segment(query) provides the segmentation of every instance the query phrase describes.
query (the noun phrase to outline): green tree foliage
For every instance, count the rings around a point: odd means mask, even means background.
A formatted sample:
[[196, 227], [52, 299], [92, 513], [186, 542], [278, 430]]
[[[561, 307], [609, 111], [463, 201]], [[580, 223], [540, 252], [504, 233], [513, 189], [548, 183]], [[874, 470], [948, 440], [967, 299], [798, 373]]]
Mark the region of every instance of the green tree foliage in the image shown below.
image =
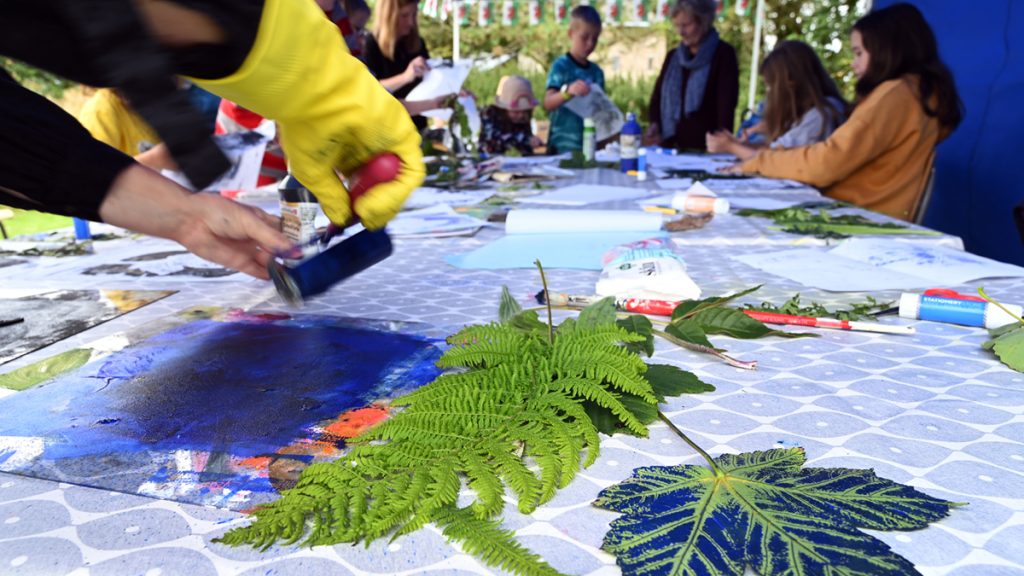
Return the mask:
[[[851, 57], [848, 46], [848, 33], [856, 19], [865, 13], [866, 0], [765, 0], [765, 20], [761, 58], [765, 56], [776, 42], [787, 39], [798, 39], [806, 42], [815, 49], [845, 95], [852, 98], [854, 78], [850, 67]], [[498, 81], [503, 74], [520, 74], [530, 79], [539, 97], [543, 91], [546, 72], [554, 60], [568, 49], [567, 26], [554, 24], [504, 26], [495, 23], [484, 28], [473, 25], [461, 28], [461, 52], [463, 56], [523, 56], [527, 66], [521, 65], [516, 58], [499, 68], [472, 72], [466, 84], [486, 104], [491, 103]], [[754, 14], [739, 15], [730, 9], [722, 12], [715, 24], [722, 37], [737, 49], [740, 67], [740, 102], [736, 116], [741, 117], [746, 106], [754, 35]], [[622, 110], [637, 112], [642, 122], [647, 122], [647, 106], [656, 76], [656, 71], [650, 76], [635, 78], [608, 78], [608, 93]], [[593, 59], [602, 65], [602, 50], [616, 43], [636, 45], [654, 35], [664, 37], [668, 48], [675, 46], [679, 39], [669, 22], [662, 22], [643, 28], [606, 25]], [[432, 55], [446, 58], [452, 55], [452, 24], [423, 16], [420, 27]], [[542, 119], [547, 116], [539, 106], [534, 117]], [[763, 87], [758, 86], [758, 99], [763, 92]]]

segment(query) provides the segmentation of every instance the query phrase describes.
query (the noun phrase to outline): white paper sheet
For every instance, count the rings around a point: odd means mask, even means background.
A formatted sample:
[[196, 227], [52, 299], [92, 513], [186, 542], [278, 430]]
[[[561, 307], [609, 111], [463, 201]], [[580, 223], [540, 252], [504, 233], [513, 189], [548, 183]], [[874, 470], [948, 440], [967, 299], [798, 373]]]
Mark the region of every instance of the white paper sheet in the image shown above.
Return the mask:
[[774, 179], [758, 177], [751, 178], [709, 178], [704, 181], [705, 185], [718, 192], [743, 192], [747, 191], [754, 192], [760, 192], [776, 190], [788, 190], [804, 188], [810, 189], [810, 187], [798, 182], [792, 180]]
[[472, 61], [463, 61], [450, 65], [443, 64], [439, 61], [430, 61], [434, 62], [419, 84], [406, 96], [406, 101], [419, 101], [459, 93], [472, 68]]
[[889, 239], [864, 239], [854, 238], [829, 251], [822, 249], [795, 249], [767, 253], [732, 256], [732, 258], [769, 273], [795, 281], [807, 286], [836, 292], [943, 287], [956, 285], [983, 278], [1024, 276], [1024, 268], [1002, 263], [968, 253], [930, 243], [917, 243], [908, 240], [896, 241]]
[[985, 278], [1012, 277], [1024, 277], [1024, 268], [1000, 262], [963, 251], [930, 243], [893, 242], [889, 239], [867, 238], [854, 238], [831, 250], [833, 255], [860, 261], [870, 265], [924, 278], [937, 285], [954, 285]]
[[736, 255], [730, 257], [734, 259], [774, 275], [783, 277], [807, 286], [835, 292], [856, 291], [867, 291], [926, 287], [930, 282], [917, 277], [872, 266], [866, 263], [834, 255], [825, 250], [813, 249], [790, 249], [767, 253]]
[[667, 190], [684, 190], [689, 188], [693, 184], [693, 180], [689, 178], [666, 178], [668, 179], [657, 180], [657, 185], [661, 188]]
[[658, 232], [661, 228], [663, 219], [660, 214], [636, 211], [584, 210], [511, 210], [506, 220], [506, 234], [582, 233], [595, 232]]
[[580, 206], [602, 202], [634, 199], [651, 195], [651, 191], [646, 189], [615, 186], [580, 184], [556, 189], [534, 197], [530, 198], [530, 203], [572, 206]]
[[591, 84], [589, 93], [585, 96], [575, 97], [566, 102], [564, 106], [582, 118], [590, 118], [594, 121], [596, 140], [599, 142], [618, 134], [621, 130], [624, 123], [624, 117], [621, 111], [600, 87], [595, 84]]
[[430, 187], [421, 187], [414, 191], [404, 205], [405, 209], [416, 209], [439, 205], [461, 206], [478, 204], [487, 198], [495, 194], [495, 190], [466, 190], [448, 191]]
[[782, 200], [773, 198], [761, 197], [739, 196], [728, 196], [731, 208], [736, 209], [747, 209], [774, 210], [788, 208], [804, 202], [804, 199], [798, 200]]
[[439, 205], [427, 208], [399, 213], [387, 226], [388, 233], [395, 237], [440, 237], [458, 235], [471, 235], [487, 223], [483, 221], [463, 214], [456, 213], [449, 205]]
[[648, 206], [671, 207], [675, 194], [676, 193], [670, 193], [637, 200], [634, 202], [641, 206]]

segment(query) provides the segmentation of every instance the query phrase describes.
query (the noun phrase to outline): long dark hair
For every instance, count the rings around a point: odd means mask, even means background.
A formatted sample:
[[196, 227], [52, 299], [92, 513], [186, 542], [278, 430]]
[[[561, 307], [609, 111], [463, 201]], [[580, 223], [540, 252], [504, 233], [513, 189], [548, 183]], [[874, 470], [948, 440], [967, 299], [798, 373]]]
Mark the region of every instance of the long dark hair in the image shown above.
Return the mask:
[[864, 47], [870, 56], [867, 70], [856, 85], [857, 101], [862, 100], [881, 83], [908, 74], [916, 75], [919, 79], [919, 91], [922, 107], [927, 115], [938, 119], [941, 125], [951, 130], [956, 128], [963, 116], [962, 104], [956, 88], [952, 73], [939, 57], [936, 39], [932, 30], [919, 10], [911, 4], [898, 3], [889, 7], [869, 13], [854, 24], [853, 29], [860, 33]]
[[[845, 115], [845, 102], [834, 81], [828, 74], [814, 50], [802, 41], [788, 40], [777, 44], [761, 65], [760, 72], [767, 88], [763, 118], [765, 135], [769, 141], [775, 140], [801, 119], [812, 108], [817, 109], [823, 118], [839, 120]], [[830, 123], [823, 122], [819, 136], [823, 136]], [[828, 99], [833, 98], [840, 103], [838, 107]]]

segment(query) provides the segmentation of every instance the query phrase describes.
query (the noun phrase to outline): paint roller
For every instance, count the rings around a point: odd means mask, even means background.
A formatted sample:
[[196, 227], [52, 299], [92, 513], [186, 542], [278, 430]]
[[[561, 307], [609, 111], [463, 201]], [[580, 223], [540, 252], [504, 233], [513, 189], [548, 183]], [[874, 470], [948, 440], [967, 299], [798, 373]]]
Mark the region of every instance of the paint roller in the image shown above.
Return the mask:
[[[392, 243], [386, 231], [382, 229], [376, 231], [364, 230], [291, 268], [273, 259], [268, 263], [268, 271], [277, 292], [287, 304], [299, 307], [306, 298], [322, 293], [334, 285], [366, 269], [390, 256], [392, 252]], [[388, 153], [374, 157], [354, 175], [350, 182], [349, 194], [350, 202], [354, 205], [357, 198], [379, 184], [395, 179], [400, 169], [400, 160], [396, 155]], [[314, 241], [326, 244], [330, 237], [340, 232], [341, 228], [331, 225], [323, 235]]]

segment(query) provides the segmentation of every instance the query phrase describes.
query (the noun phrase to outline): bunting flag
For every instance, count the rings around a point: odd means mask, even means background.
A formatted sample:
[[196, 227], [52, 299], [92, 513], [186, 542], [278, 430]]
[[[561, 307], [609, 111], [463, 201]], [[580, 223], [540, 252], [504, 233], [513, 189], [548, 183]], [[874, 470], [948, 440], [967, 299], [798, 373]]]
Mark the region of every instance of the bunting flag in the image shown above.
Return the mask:
[[425, 0], [423, 4], [422, 13], [426, 16], [434, 18], [438, 18], [438, 6], [439, 8], [438, 0]]
[[631, 8], [629, 21], [634, 22], [647, 22], [647, 9], [645, 0], [631, 0]]
[[736, 0], [735, 9], [735, 13], [740, 16], [747, 16], [750, 14], [751, 4], [751, 0]]
[[729, 5], [729, 0], [716, 0], [717, 7], [716, 8], [716, 16], [720, 16], [724, 13], [728, 11]]
[[554, 17], [556, 22], [560, 24], [568, 23], [570, 11], [570, 0], [554, 0]]
[[493, 0], [479, 0], [478, 7], [478, 26], [489, 26], [493, 20]]
[[455, 19], [459, 24], [461, 26], [468, 26], [470, 22], [468, 5], [467, 7], [467, 1], [463, 0], [456, 3], [456, 14]]
[[442, 22], [447, 21], [449, 15], [453, 13], [453, 0], [443, 0], [441, 7], [441, 12], [439, 18]]
[[528, 5], [528, 21], [530, 26], [536, 26], [542, 22], [543, 18], [543, 6], [540, 0], [529, 0]]
[[603, 20], [604, 23], [617, 23], [621, 22], [622, 16], [622, 0], [605, 0]]
[[503, 0], [502, 11], [502, 25], [507, 26], [515, 26], [518, 22], [518, 8], [516, 0]]
[[654, 22], [661, 22], [669, 18], [670, 4], [669, 0], [657, 0], [656, 8], [652, 20]]

